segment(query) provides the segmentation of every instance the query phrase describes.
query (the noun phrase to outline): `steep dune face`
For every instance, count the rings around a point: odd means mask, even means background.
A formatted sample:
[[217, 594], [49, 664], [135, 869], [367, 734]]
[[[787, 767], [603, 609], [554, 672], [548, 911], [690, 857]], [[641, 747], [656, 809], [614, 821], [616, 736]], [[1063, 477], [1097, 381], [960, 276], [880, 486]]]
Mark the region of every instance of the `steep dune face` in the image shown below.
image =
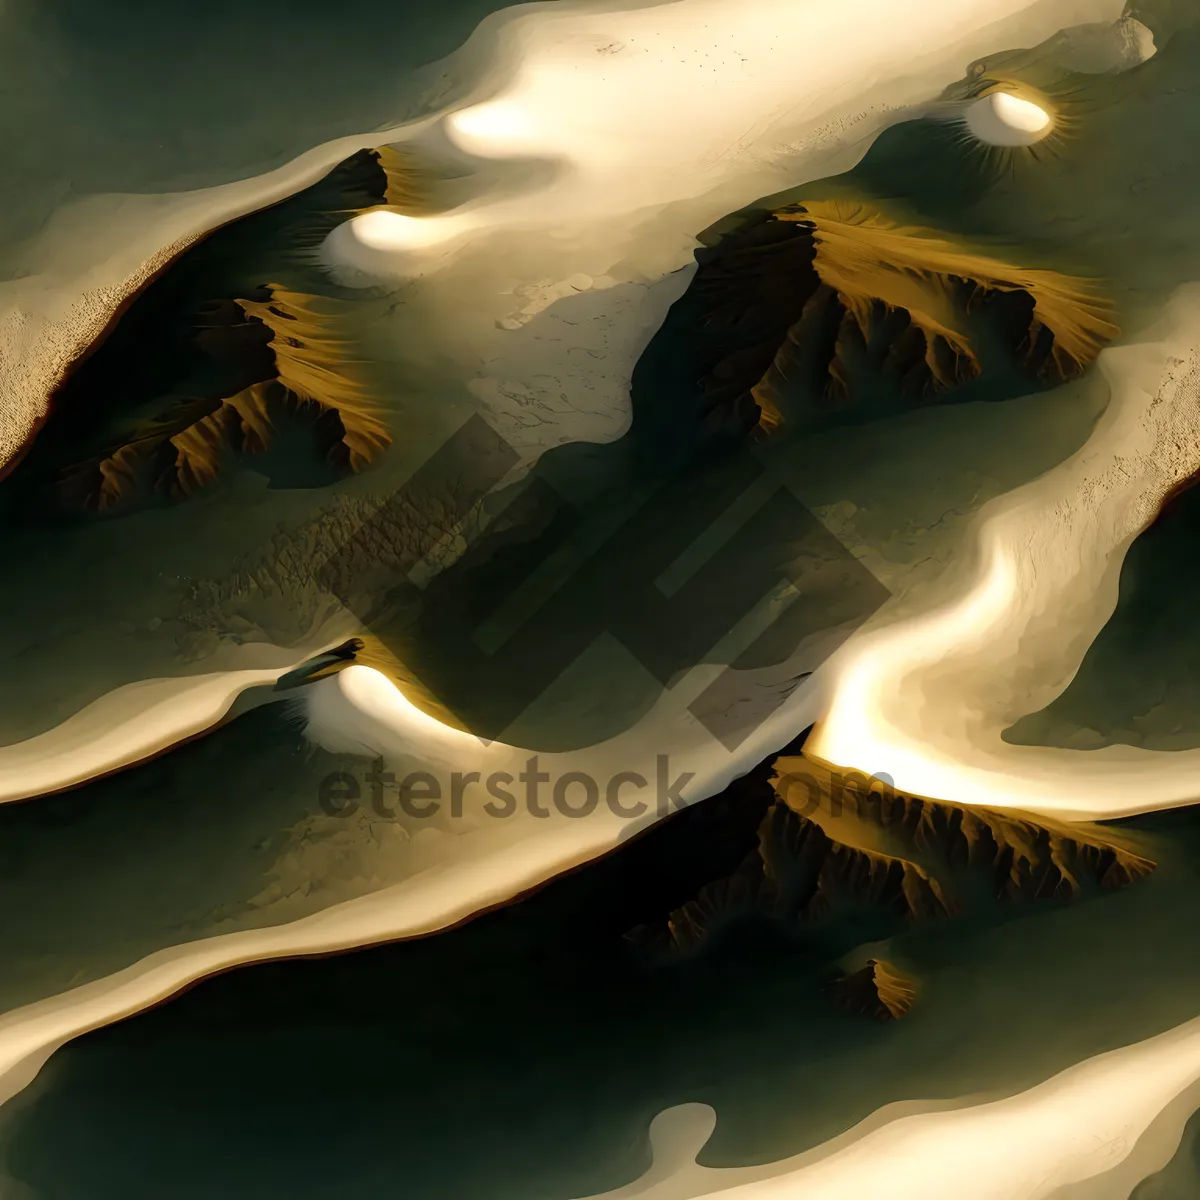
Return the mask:
[[9, 485], [43, 508], [108, 512], [159, 497], [181, 499], [206, 486], [237, 456], [265, 454], [286, 424], [306, 426], [318, 457], [337, 473], [361, 471], [391, 443], [386, 424], [364, 381], [364, 368], [342, 326], [345, 304], [339, 297], [309, 294], [270, 278], [311, 274], [312, 255], [331, 227], [351, 215], [386, 206], [419, 209], [418, 180], [399, 152], [387, 147], [355, 153], [316, 184], [288, 200], [230, 223], [189, 247], [151, 279], [125, 312], [83, 355], [51, 400], [51, 418]]
[[894, 317], [894, 332], [882, 362], [907, 394], [928, 395], [980, 375], [984, 369], [969, 323], [974, 309], [1007, 295], [1018, 302], [1007, 306], [1007, 320], [997, 325], [1007, 351], [1040, 380], [1057, 383], [1082, 373], [1118, 331], [1094, 285], [1049, 270], [1020, 267], [919, 227], [900, 223], [873, 205], [831, 201], [811, 203], [774, 214], [777, 219], [807, 226], [815, 243], [814, 272], [835, 295], [842, 311], [837, 342], [828, 368], [834, 395], [848, 395], [851, 346], [855, 331], [867, 350], [883, 317], [883, 338], [888, 338], [887, 318]]
[[[1153, 872], [1156, 864], [1098, 826], [1061, 826], [1015, 813], [953, 805], [895, 793], [875, 780], [846, 781], [810, 759], [783, 756], [775, 761], [774, 792], [758, 828], [758, 844], [731, 874], [708, 883], [694, 898], [661, 920], [632, 930], [631, 940], [665, 954], [696, 951], [731, 923], [764, 918], [796, 936], [844, 951], [918, 923], [1030, 903], [1078, 901], [1129, 885]], [[875, 1011], [894, 987], [886, 971], [873, 967], [846, 975], [830, 994], [856, 1011]], [[878, 992], [871, 1004], [861, 1001], [863, 991]]]
[[1117, 332], [1108, 303], [1091, 282], [1044, 269], [1019, 266], [932, 230], [904, 223], [873, 202], [811, 201], [742, 217], [740, 225], [697, 254], [699, 266], [690, 290], [673, 308], [642, 369], [673, 383], [678, 402], [694, 407], [711, 426], [769, 434], [784, 420], [810, 420], [959, 396], [958, 389], [974, 384], [961, 398], [1008, 394], [1059, 384], [1082, 373]]
[[262, 376], [230, 396], [173, 404], [170, 412], [138, 429], [128, 440], [64, 470], [56, 490], [57, 498], [73, 507], [102, 512], [129, 506], [148, 493], [182, 500], [212, 482], [230, 457], [266, 453], [285, 421], [306, 421], [316, 447], [331, 467], [341, 471], [361, 471], [392, 442], [380, 409], [356, 377], [348, 343], [336, 334], [336, 314], [313, 298], [268, 284], [264, 300], [233, 300], [241, 320], [220, 330], [227, 340], [207, 339], [214, 357], [235, 356], [262, 346], [264, 363], [254, 373]]
[[776, 800], [768, 810], [758, 830], [758, 845], [730, 876], [710, 882], [693, 900], [673, 911], [658, 931], [640, 930], [636, 940], [686, 951], [698, 949], [728, 921], [752, 915], [783, 919], [803, 927], [834, 920], [851, 908], [862, 907], [901, 921], [947, 916], [951, 910], [939, 882], [913, 862], [852, 847], [828, 837], [818, 824]]
[[1052, 897], [1070, 899], [1126, 886], [1152, 871], [1155, 864], [1124, 845], [1106, 829], [1093, 824], [1065, 824], [1012, 811], [948, 804], [901, 793], [864, 777], [844, 780], [810, 758], [778, 758], [774, 786], [784, 802], [804, 812], [836, 838], [852, 842], [872, 833], [893, 853], [946, 881], [973, 876], [984, 880], [991, 895], [1005, 901]]
[[[757, 428], [766, 433], [777, 423], [778, 414], [751, 392], [771, 366], [790, 331], [799, 322], [819, 283], [813, 270], [815, 246], [802, 227], [771, 219], [754, 222], [724, 239], [716, 248], [697, 251], [698, 269], [685, 295], [673, 305], [663, 325], [639, 360], [633, 379], [636, 423], [642, 416], [635, 404], [642, 388], [673, 386], [678, 403], [691, 403], [697, 415], [711, 426], [728, 427], [740, 433]], [[675, 413], [663, 412], [659, 420], [668, 427], [675, 423]]]

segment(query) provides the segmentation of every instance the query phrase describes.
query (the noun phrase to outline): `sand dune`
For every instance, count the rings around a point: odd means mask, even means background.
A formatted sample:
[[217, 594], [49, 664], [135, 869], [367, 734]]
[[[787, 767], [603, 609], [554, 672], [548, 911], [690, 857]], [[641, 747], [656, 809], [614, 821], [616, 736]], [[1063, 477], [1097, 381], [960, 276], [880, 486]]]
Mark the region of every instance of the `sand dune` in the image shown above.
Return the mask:
[[1126, 1200], [1137, 1183], [1166, 1164], [1174, 1153], [1195, 1102], [1195, 1085], [1200, 1076], [1200, 1023], [1194, 1021], [1153, 1038], [1082, 1062], [1029, 1090], [1004, 1099], [945, 1110], [932, 1104], [890, 1105], [834, 1141], [793, 1159], [758, 1167], [721, 1169], [698, 1166], [694, 1160], [715, 1127], [714, 1113], [707, 1105], [687, 1105], [661, 1113], [650, 1128], [655, 1164], [642, 1180], [604, 1195], [603, 1200], [693, 1200], [718, 1195], [733, 1200], [773, 1200], [802, 1195], [807, 1200], [854, 1200], [866, 1196], [887, 1196], [895, 1200], [1045, 1200], [1087, 1196], [1087, 1200]]
[[809, 744], [812, 752], [833, 762], [888, 770], [900, 788], [965, 803], [1029, 808], [1043, 814], [1088, 819], [1192, 803], [1200, 796], [1200, 751], [1157, 752], [1116, 745], [1089, 752], [1007, 744], [1002, 731], [1018, 717], [1042, 707], [1067, 687], [1087, 649], [1115, 607], [1120, 569], [1128, 545], [1153, 517], [1166, 494], [1200, 464], [1200, 289], [1192, 285], [1179, 291], [1159, 325], [1144, 342], [1103, 351], [1098, 363], [1114, 394], [1109, 409], [1086, 445], [1064, 464], [987, 506], [979, 517], [970, 564], [925, 613], [859, 637], [837, 664], [831, 705]]
[[[842, 4], [772, 0], [689, 0], [671, 5], [604, 11], [585, 5], [526, 6], [485, 22], [475, 38], [494, 50], [468, 116], [450, 124], [464, 153], [550, 155], [563, 168], [535, 194], [473, 204], [429, 229], [373, 219], [328, 244], [330, 263], [369, 275], [419, 273], [447, 249], [487, 251], [491, 234], [522, 230], [545, 238], [560, 277], [598, 276], [623, 257], [643, 255], [649, 276], [688, 261], [696, 229], [775, 187], [847, 168], [882, 127], [935, 96], [974, 56], [993, 47], [1038, 42], [1065, 24], [1120, 16], [1120, 0], [916, 0], [900, 8], [883, 0], [848, 0]], [[1000, 546], [961, 608], [933, 617], [912, 659], [912, 630], [884, 631], [851, 655], [821, 740], [826, 758], [893, 772], [902, 787], [927, 794], [1058, 811], [1128, 808], [1128, 780], [1142, 780], [1149, 760], [1131, 761], [1125, 787], [1098, 794], [1068, 755], [1022, 775], [998, 739], [1005, 711], [1034, 698], [1019, 690], [1033, 635], [1052, 639], [1054, 619], [1073, 621], [1080, 637], [1063, 639], [1048, 688], [1061, 685], [1114, 596], [1114, 553], [1147, 517], [1155, 489], [1177, 478], [1183, 461], [1158, 469], [1153, 456], [1176, 434], [1193, 446], [1185, 379], [1155, 407], [1144, 392], [1118, 406], [1098, 438], [1124, 436], [1127, 426], [1154, 412], [1137, 483], [1116, 480], [1115, 456], [1102, 440], [1061, 470], [1053, 499], [1069, 516], [1081, 473], [1107, 462], [1111, 510], [1089, 537], [1066, 518], [1048, 533], [1037, 562], [1063, 558], [1063, 545], [1086, 545], [1087, 561], [1076, 569], [1040, 567], [1043, 582], [1020, 604], [1018, 557]], [[633, 825], [614, 820], [546, 822], [464, 834], [454, 854], [391, 888], [294, 923], [166, 949], [115, 975], [0, 1017], [0, 1100], [25, 1086], [54, 1049], [79, 1033], [137, 1011], [206, 974], [255, 959], [343, 948], [440, 929], [613, 846]], [[280, 172], [243, 184], [128, 207], [122, 227], [136, 209], [155, 216], [106, 260], [58, 270], [7, 293], [4, 455], [26, 435], [67, 358], [93, 336], [160, 248], [298, 187], [356, 148], [386, 140], [375, 133], [321, 147]], [[184, 681], [168, 706], [165, 685], [131, 694], [48, 741], [15, 749], [4, 777], [9, 798], [57, 787], [168, 746], [218, 719], [239, 689], [269, 676]], [[694, 774], [689, 799], [714, 792], [743, 765], [780, 747], [815, 714], [816, 679], [731, 756], [681, 719], [677, 708], [659, 708], [623, 741], [570, 757], [571, 769], [603, 774], [615, 769], [649, 771], [663, 748]], [[377, 680], [352, 669], [307, 691], [313, 736], [324, 743], [402, 757], [463, 752]], [[1113, 1135], [1135, 1134], [1200, 1068], [1173, 1046], [1163, 1067], [1156, 1049], [1146, 1088], [1121, 1087], [1125, 1116]], [[975, 701], [963, 730], [961, 692], [946, 681], [936, 708], [923, 687], [905, 714], [895, 706], [914, 697], [909, 677], [943, 659], [959, 663], [957, 686], [971, 696], [971, 676], [993, 683], [1013, 663], [1002, 702]], [[894, 1163], [875, 1135], [861, 1142], [852, 1167], [825, 1165], [812, 1195], [871, 1195], [871, 1173]], [[914, 1126], [913, 1180], [945, 1149], [938, 1126]], [[1146, 795], [1174, 803], [1186, 792], [1185, 770], [1176, 758]], [[1024, 532], [1052, 498], [1044, 481], [1031, 496], [1010, 501]], [[1073, 1128], [1041, 1120], [1033, 1131], [1048, 1155]], [[488, 752], [499, 766], [524, 757], [519, 749], [495, 745]], [[1084, 1151], [1063, 1180], [1091, 1169]], [[412, 127], [386, 136], [417, 137]]]

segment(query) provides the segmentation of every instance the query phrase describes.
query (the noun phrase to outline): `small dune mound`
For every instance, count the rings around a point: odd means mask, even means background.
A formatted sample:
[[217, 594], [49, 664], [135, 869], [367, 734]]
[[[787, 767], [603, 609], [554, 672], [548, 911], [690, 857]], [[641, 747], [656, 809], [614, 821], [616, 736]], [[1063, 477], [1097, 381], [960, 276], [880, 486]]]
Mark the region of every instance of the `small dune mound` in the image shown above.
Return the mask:
[[887, 963], [876, 959], [870, 959], [861, 969], [841, 976], [829, 984], [829, 993], [837, 1007], [848, 1014], [869, 1016], [881, 1022], [897, 1020], [910, 1012], [916, 997], [916, 986]]

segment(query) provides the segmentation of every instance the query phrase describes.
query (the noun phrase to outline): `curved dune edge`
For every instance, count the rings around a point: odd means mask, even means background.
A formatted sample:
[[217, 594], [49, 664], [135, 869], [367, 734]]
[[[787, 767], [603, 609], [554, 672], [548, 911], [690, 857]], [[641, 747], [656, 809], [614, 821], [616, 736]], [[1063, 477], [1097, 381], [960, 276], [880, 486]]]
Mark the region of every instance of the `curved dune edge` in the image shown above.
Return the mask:
[[[478, 862], [461, 863], [423, 877], [329, 909], [285, 926], [230, 934], [160, 951], [106, 978], [15, 1011], [0, 1019], [0, 1104], [5, 1102], [30, 1083], [54, 1050], [80, 1034], [127, 1017], [168, 998], [202, 978], [238, 966], [295, 955], [329, 953], [441, 931], [545, 881], [554, 874], [588, 860], [589, 852], [571, 854], [542, 844], [517, 865], [509, 855], [502, 870], [484, 876]], [[406, 899], [415, 911], [405, 912]]]
[[772, 1164], [742, 1168], [707, 1168], [695, 1162], [717, 1123], [711, 1107], [697, 1103], [663, 1111], [650, 1126], [654, 1163], [642, 1180], [590, 1200], [694, 1200], [719, 1194], [732, 1200], [773, 1200], [802, 1195], [807, 1200], [848, 1200], [885, 1195], [891, 1200], [1084, 1200], [1126, 1200], [1139, 1181], [1165, 1166], [1178, 1148], [1185, 1124], [1200, 1099], [1200, 1022], [1200, 1018], [1157, 1036], [1084, 1061], [1025, 1091], [1002, 1099], [947, 1107], [928, 1102], [907, 1102], [886, 1106], [841, 1136], [804, 1154]]
[[599, 845], [572, 845], [561, 838], [509, 849], [490, 865], [473, 858], [425, 872], [418, 878], [279, 927], [229, 934], [159, 951], [110, 976], [0, 1017], [0, 1103], [5, 1103], [31, 1082], [50, 1055], [66, 1042], [86, 1032], [127, 1017], [168, 998], [202, 978], [238, 966], [290, 956], [329, 953], [438, 932], [511, 899], [611, 847], [607, 841]]
[[1200, 796], [1200, 750], [1165, 752], [1118, 745], [1087, 751], [1009, 744], [1001, 735], [1015, 719], [1042, 708], [1067, 688], [1088, 649], [1115, 609], [1122, 563], [1129, 547], [1175, 487], [1200, 467], [1200, 283], [1178, 289], [1158, 326], [1143, 342], [1104, 350], [1097, 361], [1112, 390], [1111, 403], [1086, 444], [1072, 457], [1038, 479], [991, 502], [977, 518], [970, 574], [959, 575], [956, 591], [917, 615], [863, 634], [833, 663], [833, 698], [807, 745], [811, 754], [830, 763], [887, 771], [900, 790], [960, 803], [1023, 808], [1067, 820], [1109, 818], [1194, 803]]
[[[0, 406], [0, 477], [13, 469], [44, 423], [50, 397], [76, 362], [90, 352], [133, 299], [191, 245], [223, 225], [289, 197], [313, 183], [350, 154], [400, 136], [402, 132], [421, 125], [423, 119], [386, 130], [343, 137], [316, 147], [283, 166], [255, 177], [205, 189], [170, 194], [91, 197], [65, 213], [77, 221], [92, 208], [98, 210], [94, 223], [119, 230], [122, 243], [87, 245], [93, 262], [78, 260], [67, 266], [49, 263], [43, 272], [15, 281], [0, 282]], [[54, 218], [41, 257], [53, 257]]]
[[[154, 252], [121, 281], [85, 292], [72, 306], [61, 325], [45, 328], [25, 353], [25, 363], [39, 373], [14, 379], [8, 371], [0, 376], [0, 480], [14, 469], [41, 429], [49, 413], [49, 396], [65, 379], [72, 365], [102, 339], [137, 293], [167, 268], [176, 258], [203, 236], [206, 230], [191, 230]], [[0, 344], [6, 360], [21, 354], [21, 341], [29, 338], [28, 316], [19, 310], [12, 310], [0, 324]]]
[[[642, 819], [623, 819], [602, 808], [585, 819], [519, 817], [497, 821], [469, 811], [450, 848], [406, 881], [283, 925], [215, 936], [156, 952], [114, 974], [0, 1016], [0, 1104], [27, 1086], [53, 1051], [73, 1038], [162, 1001], [203, 977], [240, 965], [289, 956], [330, 953], [438, 932], [512, 899], [612, 849], [662, 816], [653, 805]], [[309, 738], [331, 749], [383, 755], [391, 765], [411, 762], [436, 772], [522, 765], [529, 752], [493, 743], [485, 749], [474, 736], [442, 725], [410, 704], [386, 678], [369, 667], [351, 666], [298, 692], [309, 715]], [[640, 770], [652, 782], [664, 733], [670, 733], [672, 779], [689, 770], [694, 774], [680, 793], [686, 803], [718, 792], [750, 762], [756, 762], [783, 746], [812, 716], [815, 691], [802, 689], [734, 757], [685, 713], [687, 697], [673, 696], [625, 735], [582, 754], [540, 755], [542, 768], [550, 772], [588, 771], [601, 780], [620, 770]], [[699, 669], [691, 695], [712, 680], [712, 669]]]
[[[107, 693], [52, 729], [27, 740], [0, 747], [0, 804], [30, 799], [64, 790], [136, 765], [217, 728], [244, 692], [257, 687], [270, 688], [278, 679], [313, 656], [315, 651], [296, 652], [257, 646], [241, 657], [272, 664], [195, 675], [139, 681]], [[266, 693], [258, 702], [278, 699]]]

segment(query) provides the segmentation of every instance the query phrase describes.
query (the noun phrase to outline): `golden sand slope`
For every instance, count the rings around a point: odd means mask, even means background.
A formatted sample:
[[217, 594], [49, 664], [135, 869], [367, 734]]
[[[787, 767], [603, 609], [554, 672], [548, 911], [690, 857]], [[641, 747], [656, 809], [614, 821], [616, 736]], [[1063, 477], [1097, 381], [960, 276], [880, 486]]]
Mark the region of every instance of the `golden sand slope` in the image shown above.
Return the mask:
[[[814, 268], [821, 281], [832, 289], [864, 338], [869, 338], [878, 304], [888, 312], [904, 311], [925, 339], [925, 361], [936, 386], [944, 387], [979, 374], [980, 364], [964, 320], [971, 305], [963, 305], [958, 286], [985, 291], [1024, 292], [1032, 298], [1034, 319], [1028, 333], [1027, 348], [1032, 349], [1042, 328], [1054, 337], [1050, 358], [1053, 372], [1066, 379], [1085, 369], [1118, 331], [1111, 318], [1111, 307], [1088, 281], [1037, 268], [1023, 268], [973, 250], [929, 230], [896, 223], [879, 210], [847, 201], [822, 201], [774, 214], [781, 221], [804, 223], [812, 228], [816, 249]], [[836, 362], [832, 374], [844, 379]]]
[[355, 472], [362, 470], [392, 442], [379, 405], [372, 400], [360, 379], [359, 364], [352, 358], [349, 341], [336, 333], [338, 305], [272, 285], [269, 301], [236, 301], [248, 318], [264, 323], [272, 334], [269, 345], [275, 357], [276, 378], [252, 385], [215, 405], [202, 401], [144, 426], [136, 435], [114, 449], [70, 471], [64, 481], [64, 494], [95, 510], [106, 511], [126, 503], [145, 487], [176, 497], [187, 496], [215, 479], [228, 453], [257, 454], [269, 448], [281, 419], [290, 413], [311, 419], [317, 440], [331, 464]]

